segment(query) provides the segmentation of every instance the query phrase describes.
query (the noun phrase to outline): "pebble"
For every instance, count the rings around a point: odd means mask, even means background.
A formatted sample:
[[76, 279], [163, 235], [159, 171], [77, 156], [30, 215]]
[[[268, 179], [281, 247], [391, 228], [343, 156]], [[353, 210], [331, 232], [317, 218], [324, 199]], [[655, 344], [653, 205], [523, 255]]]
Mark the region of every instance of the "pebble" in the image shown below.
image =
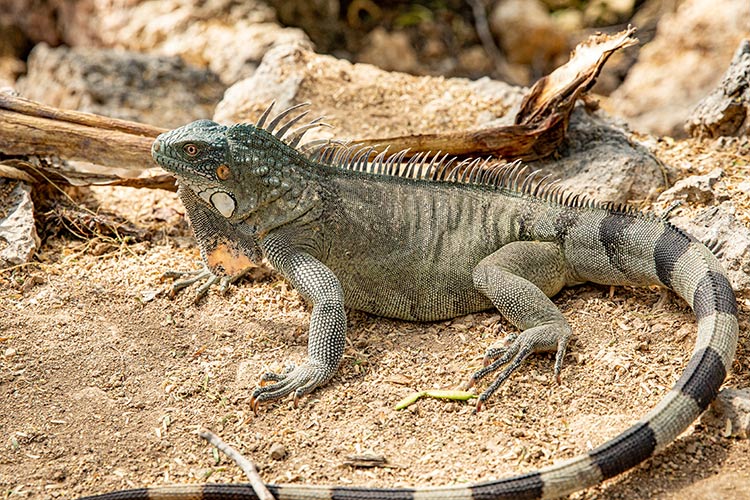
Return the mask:
[[287, 453], [285, 446], [279, 443], [272, 443], [270, 450], [270, 457], [274, 460], [282, 460], [286, 457]]
[[4, 352], [4, 357], [6, 358], [10, 358], [14, 357], [17, 353], [17, 351], [15, 348], [9, 347], [11, 348], [7, 348]]

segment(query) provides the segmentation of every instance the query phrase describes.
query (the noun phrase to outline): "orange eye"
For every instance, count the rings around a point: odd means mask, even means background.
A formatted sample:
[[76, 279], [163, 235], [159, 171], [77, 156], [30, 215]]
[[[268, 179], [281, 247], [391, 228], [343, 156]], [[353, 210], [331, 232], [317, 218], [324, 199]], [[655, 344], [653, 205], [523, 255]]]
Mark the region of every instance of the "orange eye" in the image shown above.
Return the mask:
[[231, 171], [227, 165], [222, 164], [217, 167], [216, 172], [217, 177], [221, 180], [226, 180], [230, 178], [232, 174], [231, 175]]
[[183, 149], [186, 154], [192, 157], [197, 155], [199, 151], [198, 152], [198, 147], [194, 144], [190, 143], [183, 146]]

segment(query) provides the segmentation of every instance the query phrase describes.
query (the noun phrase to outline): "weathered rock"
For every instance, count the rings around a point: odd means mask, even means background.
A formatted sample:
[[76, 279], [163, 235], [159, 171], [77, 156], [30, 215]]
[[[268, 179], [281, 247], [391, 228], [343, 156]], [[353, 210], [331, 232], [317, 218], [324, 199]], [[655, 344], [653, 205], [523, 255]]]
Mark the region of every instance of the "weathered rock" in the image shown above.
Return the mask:
[[743, 439], [750, 437], [750, 388], [738, 389], [730, 388], [726, 388], [719, 392], [717, 397], [712, 403], [708, 412], [701, 417], [701, 422], [707, 425], [717, 427], [725, 437], [737, 437]]
[[224, 83], [230, 84], [251, 74], [266, 51], [274, 45], [297, 41], [310, 44], [306, 35], [299, 29], [283, 28], [274, 22], [275, 18], [272, 8], [260, 1], [209, 0], [181, 0], [120, 2], [113, 0], [83, 0], [66, 20], [63, 38], [69, 45], [110, 47], [168, 55], [179, 55], [188, 63], [201, 67], [207, 67], [220, 76]]
[[0, 178], [0, 267], [6, 267], [20, 264], [30, 261], [39, 245], [39, 239], [36, 232], [34, 221], [33, 203], [31, 199], [31, 187], [22, 181]]
[[615, 114], [626, 118], [633, 128], [658, 135], [685, 136], [683, 126], [691, 109], [702, 98], [715, 87], [727, 67], [740, 40], [750, 32], [750, 2], [733, 0], [685, 0], [674, 14], [666, 14], [659, 20], [656, 37], [642, 49], [638, 62], [632, 67], [623, 85], [612, 94], [610, 104]]
[[664, 187], [664, 177], [657, 161], [646, 147], [640, 144], [637, 138], [631, 135], [625, 126], [616, 122], [604, 112], [592, 113], [586, 112], [583, 107], [578, 107], [572, 114], [566, 139], [557, 157], [531, 163], [532, 168], [538, 168], [561, 179], [560, 184], [572, 192], [586, 194], [598, 200], [611, 201], [616, 203], [639, 202], [655, 198], [659, 189]]
[[750, 229], [735, 216], [736, 210], [733, 201], [725, 201], [719, 205], [712, 206], [700, 211], [693, 219], [683, 216], [671, 218], [672, 223], [688, 232], [702, 242], [716, 242], [720, 244], [719, 259], [726, 270], [734, 289], [740, 291], [750, 290]]
[[81, 110], [123, 119], [134, 120], [168, 128], [173, 128], [197, 119], [210, 117], [216, 104], [222, 98], [225, 87], [211, 71], [188, 66], [178, 57], [156, 56], [108, 49], [52, 48], [43, 43], [36, 46], [29, 57], [28, 75], [18, 81], [17, 89], [26, 97], [58, 107]]
[[750, 39], [745, 39], [740, 44], [731, 62], [730, 66], [719, 85], [694, 108], [685, 126], [688, 133], [694, 137], [712, 137], [738, 135], [746, 134], [750, 129], [750, 120], [746, 118], [750, 113]]
[[303, 31], [293, 28], [283, 28], [276, 23], [273, 9], [264, 2], [256, 0], [131, 0], [37, 0], [30, 9], [27, 0], [0, 0], [0, 23], [17, 26], [34, 42], [43, 41], [51, 45], [65, 44], [75, 47], [97, 47], [116, 48], [171, 56], [178, 55], [190, 64], [211, 69], [228, 85], [251, 74], [266, 51], [274, 45], [294, 41], [310, 43]]
[[[215, 120], [224, 123], [253, 122], [271, 101], [276, 100], [278, 110], [299, 102], [312, 102], [310, 117], [322, 115], [336, 128], [311, 131], [308, 139], [333, 137], [359, 139], [476, 129], [512, 123], [525, 89], [486, 79], [474, 81], [457, 78], [419, 77], [381, 70], [367, 64], [355, 64], [328, 56], [318, 55], [299, 47], [287, 46], [271, 50], [254, 75], [228, 89], [214, 116]], [[564, 184], [577, 192], [583, 192], [603, 200], [621, 202], [651, 198], [663, 180], [657, 161], [625, 131], [603, 115], [593, 115], [580, 108], [572, 114], [567, 138], [557, 159], [531, 164], [563, 179]]]
[[569, 48], [566, 35], [553, 21], [546, 6], [539, 0], [504, 0], [496, 5], [489, 17], [490, 27], [493, 33], [499, 40], [502, 48], [509, 62], [532, 65], [539, 72], [546, 74], [564, 61], [568, 54]]
[[727, 195], [722, 192], [716, 190], [716, 186], [724, 174], [723, 169], [717, 168], [707, 174], [690, 176], [679, 180], [670, 188], [659, 195], [658, 201], [664, 203], [668, 203], [676, 201], [684, 201], [692, 203], [696, 202], [705, 204], [726, 199]]

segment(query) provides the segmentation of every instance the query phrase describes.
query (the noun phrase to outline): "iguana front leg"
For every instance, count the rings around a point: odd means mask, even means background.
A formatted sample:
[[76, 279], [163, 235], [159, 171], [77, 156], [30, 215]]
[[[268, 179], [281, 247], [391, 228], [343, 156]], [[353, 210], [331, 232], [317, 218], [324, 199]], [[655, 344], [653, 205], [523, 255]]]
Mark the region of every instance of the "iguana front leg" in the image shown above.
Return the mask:
[[283, 374], [267, 373], [262, 377], [262, 381], [271, 381], [276, 383], [258, 388], [252, 393], [251, 406], [255, 412], [260, 403], [283, 397], [294, 392], [295, 405], [299, 398], [328, 381], [336, 372], [340, 363], [345, 345], [346, 319], [342, 286], [335, 275], [322, 263], [307, 253], [297, 250], [284, 236], [272, 236], [265, 239], [262, 244], [269, 262], [288, 279], [304, 298], [312, 304], [312, 309], [309, 328], [308, 359], [301, 365], [292, 368]]
[[503, 366], [507, 365], [490, 386], [480, 395], [477, 405], [477, 410], [522, 363], [531, 353], [556, 351], [555, 374], [558, 380], [567, 343], [572, 329], [559, 310], [548, 297], [554, 295], [566, 284], [570, 284], [566, 262], [559, 246], [555, 243], [523, 241], [508, 244], [482, 260], [473, 271], [474, 286], [490, 299], [504, 317], [522, 331], [518, 334], [512, 334], [505, 339], [504, 345], [490, 347], [485, 356], [486, 366], [474, 373], [468, 386]]
[[170, 270], [165, 272], [161, 278], [177, 280], [172, 283], [169, 296], [174, 297], [181, 290], [188, 287], [197, 282], [203, 282], [196, 291], [194, 302], [198, 302], [207, 293], [211, 286], [218, 283], [219, 291], [223, 294], [228, 290], [229, 286], [244, 276], [251, 268], [249, 268], [241, 273], [233, 276], [218, 276], [211, 271], [203, 260], [201, 269], [183, 271], [177, 270]]
[[196, 282], [204, 281], [196, 292], [195, 301], [204, 296], [212, 285], [218, 283], [221, 293], [257, 265], [261, 260], [255, 228], [245, 224], [232, 224], [213, 210], [192, 190], [180, 184], [178, 194], [185, 208], [201, 252], [203, 268], [191, 271], [168, 271], [162, 276], [166, 278], [185, 278], [174, 282], [171, 289], [172, 295]]

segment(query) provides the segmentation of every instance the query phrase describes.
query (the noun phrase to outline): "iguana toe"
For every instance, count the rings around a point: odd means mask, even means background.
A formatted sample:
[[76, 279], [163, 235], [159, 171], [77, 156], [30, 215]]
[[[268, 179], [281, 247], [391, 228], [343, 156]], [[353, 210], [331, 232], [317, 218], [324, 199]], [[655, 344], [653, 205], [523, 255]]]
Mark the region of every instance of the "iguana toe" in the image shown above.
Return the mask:
[[[518, 369], [528, 356], [537, 352], [557, 351], [554, 373], [556, 380], [560, 382], [560, 372], [567, 342], [570, 336], [570, 327], [565, 323], [544, 325], [528, 329], [518, 335], [514, 334], [510, 335], [503, 340], [501, 347], [494, 346], [490, 348], [485, 356], [485, 366], [475, 372], [467, 386], [471, 387], [479, 380], [505, 366], [486, 390], [480, 394], [477, 403], [477, 411], [480, 411], [484, 404], [510, 376], [514, 372]], [[493, 358], [498, 358], [490, 363], [486, 363]]]
[[[282, 398], [294, 392], [295, 408], [299, 399], [327, 381], [331, 375], [330, 371], [325, 366], [309, 362], [306, 362], [283, 374], [265, 373], [261, 379], [261, 385], [253, 391], [250, 402], [252, 410], [256, 412], [259, 405], [265, 402]], [[268, 385], [264, 382], [274, 382]]]
[[166, 272], [162, 275], [162, 279], [176, 279], [171, 286], [169, 294], [172, 298], [180, 291], [198, 282], [204, 281], [197, 290], [193, 302], [196, 303], [207, 294], [212, 285], [218, 284], [219, 290], [222, 294], [226, 292], [230, 286], [245, 274], [244, 272], [234, 276], [217, 276], [204, 264], [202, 269], [183, 271], [171, 270]]

